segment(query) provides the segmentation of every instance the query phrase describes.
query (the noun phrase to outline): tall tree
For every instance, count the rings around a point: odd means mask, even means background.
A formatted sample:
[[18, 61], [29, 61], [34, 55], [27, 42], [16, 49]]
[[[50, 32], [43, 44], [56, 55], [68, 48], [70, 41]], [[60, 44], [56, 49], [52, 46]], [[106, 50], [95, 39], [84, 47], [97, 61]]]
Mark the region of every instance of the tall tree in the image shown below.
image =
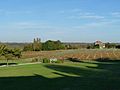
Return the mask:
[[36, 51], [41, 51], [42, 49], [42, 44], [40, 38], [36, 38], [38, 39], [34, 39], [33, 46], [33, 50]]

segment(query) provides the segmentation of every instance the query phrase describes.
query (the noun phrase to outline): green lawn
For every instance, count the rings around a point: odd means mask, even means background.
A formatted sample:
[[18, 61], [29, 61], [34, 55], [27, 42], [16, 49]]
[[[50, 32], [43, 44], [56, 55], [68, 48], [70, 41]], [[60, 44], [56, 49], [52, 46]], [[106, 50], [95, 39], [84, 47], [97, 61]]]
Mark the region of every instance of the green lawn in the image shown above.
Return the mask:
[[69, 63], [59, 64], [42, 64], [30, 65], [11, 67], [1, 67], [0, 70], [0, 90], [120, 90], [120, 62], [83, 62], [77, 63], [67, 62]]

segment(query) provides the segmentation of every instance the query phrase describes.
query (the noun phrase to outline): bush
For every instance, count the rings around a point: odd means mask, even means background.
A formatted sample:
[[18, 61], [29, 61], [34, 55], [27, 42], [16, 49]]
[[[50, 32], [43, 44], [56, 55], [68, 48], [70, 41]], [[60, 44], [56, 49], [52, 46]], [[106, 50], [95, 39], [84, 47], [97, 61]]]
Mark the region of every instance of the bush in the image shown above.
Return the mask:
[[63, 60], [58, 60], [54, 63], [63, 63]]
[[44, 58], [43, 61], [43, 63], [50, 63], [50, 59], [46, 58]]
[[5, 56], [0, 56], [0, 60], [6, 60]]
[[65, 61], [61, 60], [56, 60], [58, 61], [51, 61], [51, 63], [63, 63]]
[[33, 60], [32, 58], [32, 62], [38, 62], [40, 60], [38, 58], [34, 58]]
[[64, 61], [65, 60], [61, 60], [53, 61], [55, 60], [51, 61], [50, 59], [46, 58], [44, 58], [43, 61], [43, 63], [63, 63]]

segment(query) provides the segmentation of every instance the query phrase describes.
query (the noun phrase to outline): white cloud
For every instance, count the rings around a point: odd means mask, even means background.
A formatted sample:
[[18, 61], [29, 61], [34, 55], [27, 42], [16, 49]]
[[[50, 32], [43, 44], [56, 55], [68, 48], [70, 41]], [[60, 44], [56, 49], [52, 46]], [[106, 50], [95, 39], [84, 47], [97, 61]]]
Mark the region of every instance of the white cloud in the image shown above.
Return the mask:
[[78, 8], [74, 9], [64, 10], [59, 11], [59, 13], [63, 14], [74, 13], [78, 13], [82, 11], [81, 9], [76, 9]]
[[103, 16], [91, 15], [88, 15], [84, 16], [80, 16], [80, 18], [93, 19], [104, 19], [104, 17]]
[[112, 12], [111, 15], [115, 17], [120, 17], [120, 12]]
[[[80, 30], [87, 31], [85, 30], [89, 31], [88, 30], [90, 31], [90, 29], [93, 33], [94, 29], [96, 31], [97, 30], [101, 31], [106, 30], [104, 31], [108, 30], [119, 30], [120, 26], [115, 23], [120, 23], [120, 20], [110, 20], [112, 21], [107, 21], [97, 22], [85, 24], [73, 27], [74, 30]], [[110, 31], [108, 31], [108, 32], [109, 32]], [[115, 32], [116, 32], [117, 31], [115, 31]]]
[[19, 30], [19, 29], [22, 30], [38, 30], [45, 29], [43, 30], [47, 29], [50, 29], [55, 28], [45, 23], [39, 23], [35, 22], [37, 23], [31, 22], [12, 22], [7, 24], [5, 25], [7, 26], [2, 26], [1, 28], [7, 29], [11, 29], [16, 30], [14, 29]]
[[67, 19], [104, 19], [106, 17], [104, 16], [96, 14], [98, 13], [91, 12], [87, 12], [80, 9], [70, 9], [72, 10], [68, 10], [64, 11], [66, 10], [62, 11], [59, 11], [59, 13], [64, 14], [66, 15]]
[[78, 13], [78, 15], [95, 15], [95, 13], [91, 12], [82, 12]]
[[[45, 30], [49, 32], [62, 29], [62, 30], [66, 28], [62, 27], [58, 27], [53, 25], [48, 24], [50, 23], [35, 22], [9, 22], [11, 23], [7, 23], [3, 25], [0, 25], [0, 29], [7, 30], [37, 30], [35, 31], [40, 30], [45, 31]], [[56, 31], [56, 33], [62, 33], [60, 31]]]
[[77, 15], [75, 16], [69, 16], [68, 19], [104, 19], [105, 17], [104, 16], [94, 15]]

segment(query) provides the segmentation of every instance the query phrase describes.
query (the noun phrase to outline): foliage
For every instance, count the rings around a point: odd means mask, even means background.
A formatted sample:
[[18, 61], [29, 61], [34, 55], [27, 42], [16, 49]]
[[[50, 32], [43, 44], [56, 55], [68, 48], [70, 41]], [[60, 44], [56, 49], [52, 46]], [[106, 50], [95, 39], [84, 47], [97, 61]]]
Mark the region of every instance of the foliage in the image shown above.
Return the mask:
[[33, 51], [33, 45], [32, 44], [28, 44], [24, 46], [23, 51]]
[[46, 58], [44, 58], [43, 61], [43, 63], [50, 63], [50, 59]]
[[64, 63], [64, 60], [57, 60], [56, 63]]
[[64, 46], [66, 47], [64, 48], [69, 49], [78, 49], [78, 46], [69, 44]]
[[53, 41], [50, 40], [46, 41], [44, 44], [43, 42], [43, 46], [42, 49], [45, 50], [56, 50], [65, 49], [65, 46], [60, 42], [62, 41], [57, 40], [59, 41]]
[[92, 44], [90, 45], [89, 46], [88, 44], [87, 49], [94, 49], [96, 47]]
[[22, 54], [21, 55], [21, 50], [16, 48], [14, 49], [9, 48], [5, 45], [2, 45], [1, 43], [0, 48], [0, 56], [3, 56], [8, 60], [12, 59], [13, 57], [20, 58]]
[[108, 43], [105, 44], [105, 47], [108, 48], [116, 48], [116, 45], [108, 42]]
[[120, 49], [120, 45], [117, 45], [116, 48], [119, 49]]
[[99, 49], [101, 47], [98, 45], [94, 45], [94, 49]]
[[88, 44], [87, 49], [94, 49], [94, 45], [89, 45]]
[[43, 61], [43, 63], [63, 63], [65, 61], [61, 60], [56, 60], [58, 59], [54, 60], [51, 60], [47, 58], [44, 58]]
[[40, 60], [38, 58], [34, 58], [33, 57], [32, 62], [38, 62]]
[[0, 44], [0, 56], [4, 55], [4, 51], [6, 50], [7, 46], [3, 44]]
[[41, 41], [38, 37], [37, 39], [34, 39], [33, 46], [33, 51], [41, 51], [42, 47]]
[[42, 44], [40, 39], [39, 38], [35, 39], [32, 41], [34, 42], [24, 46], [23, 50], [26, 51], [41, 51], [42, 49]]

